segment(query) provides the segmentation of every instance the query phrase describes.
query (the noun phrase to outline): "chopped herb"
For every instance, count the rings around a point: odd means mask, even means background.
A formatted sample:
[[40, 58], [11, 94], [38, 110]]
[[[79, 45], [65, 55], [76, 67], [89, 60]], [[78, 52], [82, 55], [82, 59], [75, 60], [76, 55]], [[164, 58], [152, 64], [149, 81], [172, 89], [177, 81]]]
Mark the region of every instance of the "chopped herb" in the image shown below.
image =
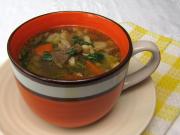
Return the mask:
[[29, 50], [25, 48], [23, 48], [21, 54], [19, 56], [20, 61], [22, 66], [24, 67], [28, 67], [27, 66], [29, 62]]
[[46, 52], [45, 52], [42, 57], [43, 60], [48, 61], [52, 61], [52, 55], [50, 53]]
[[99, 62], [103, 60], [104, 59], [104, 55], [101, 53], [97, 52], [93, 54], [89, 54], [87, 57], [87, 59], [88, 59], [94, 62]]
[[85, 66], [83, 63], [79, 62], [77, 62], [76, 65], [82, 69], [86, 67]]
[[69, 56], [73, 56], [77, 54], [77, 52], [74, 48], [70, 48], [67, 52], [67, 53]]
[[52, 46], [54, 49], [58, 48], [58, 44], [52, 44]]
[[92, 45], [92, 43], [87, 42], [83, 40], [83, 39], [78, 36], [74, 36], [73, 38], [72, 36], [72, 42], [75, 46], [75, 44], [84, 45]]
[[59, 51], [60, 49], [58, 46], [58, 44], [52, 44], [52, 46], [54, 51]]
[[94, 44], [84, 41], [83, 40], [82, 44], [79, 45], [92, 45]]
[[76, 66], [68, 66], [67, 69], [68, 71], [73, 73], [74, 72], [83, 72], [85, 68], [85, 65], [81, 64], [83, 63], [78, 62], [74, 65]]

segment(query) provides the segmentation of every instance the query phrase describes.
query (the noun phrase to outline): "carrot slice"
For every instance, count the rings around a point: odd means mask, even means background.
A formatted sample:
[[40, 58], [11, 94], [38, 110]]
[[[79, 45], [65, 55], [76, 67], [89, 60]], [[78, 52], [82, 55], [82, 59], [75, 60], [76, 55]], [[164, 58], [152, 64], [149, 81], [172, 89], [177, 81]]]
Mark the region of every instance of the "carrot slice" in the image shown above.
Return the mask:
[[102, 74], [104, 72], [102, 68], [99, 67], [90, 61], [86, 61], [86, 66], [88, 70], [92, 73], [96, 75]]
[[36, 48], [35, 49], [36, 54], [42, 56], [44, 52], [51, 52], [53, 49], [52, 44], [51, 44], [47, 43], [49, 44], [44, 44], [39, 46]]

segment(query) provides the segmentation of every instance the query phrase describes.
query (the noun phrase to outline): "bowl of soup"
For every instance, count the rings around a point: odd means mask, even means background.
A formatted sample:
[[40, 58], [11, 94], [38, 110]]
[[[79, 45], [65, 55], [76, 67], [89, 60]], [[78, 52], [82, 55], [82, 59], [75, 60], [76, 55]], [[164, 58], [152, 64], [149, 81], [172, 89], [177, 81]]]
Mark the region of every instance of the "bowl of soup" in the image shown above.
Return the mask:
[[24, 100], [34, 113], [46, 121], [50, 123], [58, 126], [71, 128], [84, 126], [93, 123], [107, 115], [116, 103], [123, 88], [125, 76], [127, 71], [129, 60], [132, 54], [132, 46], [131, 41], [126, 31], [118, 24], [113, 21], [102, 16], [91, 13], [70, 11], [68, 12], [58, 12], [46, 14], [34, 18], [24, 23], [15, 30], [11, 35], [8, 42], [8, 53], [10, 58], [13, 71], [19, 90]]

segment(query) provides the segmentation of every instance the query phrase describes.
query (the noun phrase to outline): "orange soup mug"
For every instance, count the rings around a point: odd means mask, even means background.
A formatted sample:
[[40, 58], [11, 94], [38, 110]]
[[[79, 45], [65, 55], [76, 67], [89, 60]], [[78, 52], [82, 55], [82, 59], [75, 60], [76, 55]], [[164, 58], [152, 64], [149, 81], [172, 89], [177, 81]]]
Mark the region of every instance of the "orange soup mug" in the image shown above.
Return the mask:
[[[12, 67], [20, 93], [31, 110], [43, 119], [53, 124], [63, 127], [73, 128], [88, 125], [100, 119], [108, 113], [116, 103], [123, 89], [134, 85], [148, 77], [158, 66], [160, 59], [159, 50], [154, 43], [147, 41], [140, 41], [133, 46], [130, 37], [124, 28], [117, 23], [105, 17], [93, 13], [74, 11], [67, 11], [63, 12], [56, 12], [43, 15], [34, 18], [24, 23], [15, 30], [11, 35], [8, 42], [7, 48]], [[116, 44], [120, 50], [121, 60], [121, 64], [110, 71], [94, 77], [81, 80], [75, 80], [71, 81], [67, 80], [56, 80], [39, 76], [28, 71], [19, 65], [18, 55], [19, 55], [21, 49], [26, 41], [33, 36], [41, 32], [49, 30], [51, 28], [64, 26], [68, 26], [70, 25], [74, 25], [92, 28], [97, 30], [109, 36]], [[127, 76], [128, 65], [131, 57], [136, 54], [143, 51], [148, 51], [152, 53], [152, 57], [147, 64], [136, 72]]]

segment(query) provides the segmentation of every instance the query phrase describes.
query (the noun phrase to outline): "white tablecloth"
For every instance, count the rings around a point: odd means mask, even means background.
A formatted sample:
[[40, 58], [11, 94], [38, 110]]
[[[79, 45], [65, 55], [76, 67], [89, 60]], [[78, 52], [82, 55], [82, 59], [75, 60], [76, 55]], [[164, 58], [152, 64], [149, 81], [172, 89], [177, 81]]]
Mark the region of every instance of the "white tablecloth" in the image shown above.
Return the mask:
[[[180, 41], [180, 0], [121, 0], [0, 0], [0, 43], [0, 66], [7, 59], [6, 46], [8, 38], [11, 32], [19, 25], [28, 19], [29, 19], [38, 15], [53, 11], [70, 10], [79, 10], [88, 11], [100, 14], [110, 18], [118, 22], [126, 21], [130, 21], [142, 26], [148, 29], [157, 33], [162, 34]], [[180, 123], [180, 116], [179, 118], [170, 129], [167, 135], [180, 135]]]

